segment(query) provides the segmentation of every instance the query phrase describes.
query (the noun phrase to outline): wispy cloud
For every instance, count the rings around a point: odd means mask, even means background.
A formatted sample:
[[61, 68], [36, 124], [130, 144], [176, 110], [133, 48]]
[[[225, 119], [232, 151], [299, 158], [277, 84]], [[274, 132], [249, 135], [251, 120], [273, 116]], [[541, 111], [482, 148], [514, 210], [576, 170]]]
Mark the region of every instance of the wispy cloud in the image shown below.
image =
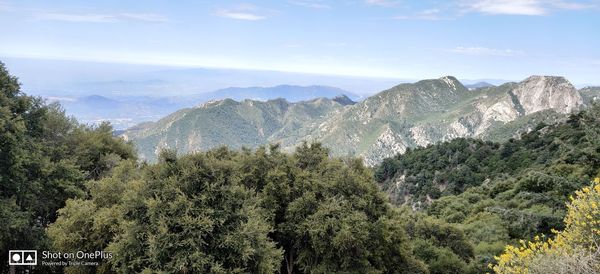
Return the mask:
[[301, 6], [316, 9], [326, 9], [331, 8], [329, 5], [325, 4], [325, 2], [321, 0], [290, 0], [287, 2], [294, 5]]
[[460, 1], [460, 5], [464, 12], [475, 12], [492, 15], [518, 15], [539, 16], [546, 15], [557, 10], [582, 10], [596, 8], [597, 4], [568, 1], [554, 0], [473, 0]]
[[388, 7], [395, 7], [399, 5], [400, 3], [400, 1], [396, 0], [365, 0], [365, 3], [369, 5], [375, 6]]
[[157, 14], [147, 13], [121, 13], [118, 17], [122, 18], [125, 20], [134, 20], [138, 21], [155, 22], [167, 22], [168, 18], [165, 16]]
[[256, 21], [266, 19], [266, 17], [261, 15], [249, 13], [247, 12], [239, 12], [227, 10], [220, 10], [215, 14], [221, 17], [233, 19], [242, 20]]
[[553, 7], [557, 9], [570, 10], [578, 10], [595, 9], [599, 7], [597, 2], [596, 4], [592, 3], [577, 3], [573, 2], [555, 1], [551, 1], [551, 3], [550, 3]]
[[478, 0], [476, 1], [470, 1], [470, 3], [464, 3], [464, 5], [469, 11], [480, 12], [480, 13], [497, 15], [499, 14], [522, 15], [544, 15], [548, 12], [538, 0]]
[[433, 21], [440, 20], [447, 20], [451, 19], [450, 17], [442, 16], [441, 14], [441, 10], [436, 8], [432, 9], [429, 9], [418, 12], [412, 15], [401, 15], [393, 17], [394, 19], [403, 20], [429, 20]]
[[256, 21], [267, 19], [267, 16], [260, 12], [256, 6], [249, 4], [243, 4], [241, 5], [237, 5], [232, 8], [224, 9], [220, 9], [214, 14], [220, 17], [239, 20]]
[[521, 55], [525, 53], [519, 50], [507, 49], [499, 49], [484, 47], [474, 46], [476, 47], [469, 47], [460, 46], [450, 49], [445, 49], [445, 51], [460, 54], [468, 55], [487, 56], [512, 56]]
[[167, 22], [168, 18], [162, 15], [146, 13], [127, 13], [111, 14], [89, 13], [64, 13], [45, 12], [41, 13], [37, 13], [36, 18], [40, 20], [60, 21], [69, 22], [79, 22], [102, 23], [108, 23], [124, 21], [157, 22], [155, 23]]

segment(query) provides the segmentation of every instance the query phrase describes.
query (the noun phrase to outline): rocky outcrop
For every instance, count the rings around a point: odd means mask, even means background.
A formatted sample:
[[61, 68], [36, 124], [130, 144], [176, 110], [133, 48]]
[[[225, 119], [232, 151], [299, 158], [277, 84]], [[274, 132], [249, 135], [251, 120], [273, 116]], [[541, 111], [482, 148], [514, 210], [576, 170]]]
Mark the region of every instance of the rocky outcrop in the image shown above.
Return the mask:
[[531, 76], [519, 84], [512, 92], [517, 98], [525, 113], [523, 114], [529, 114], [543, 110], [552, 109], [559, 113], [567, 114], [580, 109], [583, 104], [583, 100], [581, 96], [574, 86], [563, 77], [537, 76]]
[[370, 165], [375, 165], [379, 163], [384, 159], [396, 155], [400, 153], [403, 154], [406, 150], [409, 145], [403, 138], [404, 137], [394, 132], [389, 125], [385, 125], [383, 130], [369, 150], [365, 151], [365, 153], [361, 155], [365, 161], [365, 164]]

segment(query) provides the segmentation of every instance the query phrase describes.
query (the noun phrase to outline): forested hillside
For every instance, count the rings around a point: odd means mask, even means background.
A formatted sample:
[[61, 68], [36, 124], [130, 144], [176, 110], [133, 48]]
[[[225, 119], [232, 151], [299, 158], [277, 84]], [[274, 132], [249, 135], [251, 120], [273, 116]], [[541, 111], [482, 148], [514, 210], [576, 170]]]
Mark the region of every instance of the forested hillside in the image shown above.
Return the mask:
[[568, 199], [575, 191], [587, 185], [600, 171], [600, 106], [596, 106], [572, 116], [564, 123], [553, 125], [540, 124], [533, 131], [503, 143], [484, 142], [479, 140], [461, 139], [408, 151], [402, 155], [387, 159], [374, 171], [377, 180], [395, 205], [409, 205], [414, 209], [421, 210], [433, 217], [458, 225], [466, 234], [468, 239], [474, 244], [477, 257], [482, 263], [489, 262], [509, 243], [543, 234], [550, 235], [552, 229], [562, 229]]

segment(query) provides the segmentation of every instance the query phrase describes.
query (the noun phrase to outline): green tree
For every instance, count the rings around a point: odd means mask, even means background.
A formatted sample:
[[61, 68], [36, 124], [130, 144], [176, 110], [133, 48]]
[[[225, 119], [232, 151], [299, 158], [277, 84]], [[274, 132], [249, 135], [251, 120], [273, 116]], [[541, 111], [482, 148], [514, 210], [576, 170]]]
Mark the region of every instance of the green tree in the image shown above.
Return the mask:
[[[265, 211], [258, 206], [259, 199], [256, 194], [239, 183], [238, 164], [234, 159], [236, 153], [222, 149], [203, 154], [190, 155], [178, 159], [171, 153], [161, 153], [160, 164], [138, 167], [132, 162], [123, 162], [111, 172], [111, 176], [87, 184], [91, 199], [75, 199], [67, 202], [67, 206], [59, 211], [60, 217], [48, 230], [55, 247], [62, 250], [103, 250], [115, 254], [112, 259], [101, 261], [101, 267], [89, 269], [85, 271], [100, 273], [115, 271], [122, 273], [156, 272], [179, 273], [273, 273], [280, 266], [281, 252], [268, 236], [271, 228], [265, 217]], [[80, 268], [72, 268], [67, 271], [84, 271]]]
[[[135, 152], [132, 146], [119, 139], [112, 136], [112, 128], [107, 124], [96, 127], [81, 126], [73, 119], [67, 117], [58, 104], [47, 105], [42, 99], [28, 96], [21, 91], [16, 77], [10, 75], [4, 65], [0, 62], [0, 217], [3, 221], [0, 225], [0, 256], [4, 257], [8, 256], [7, 251], [11, 249], [46, 249], [48, 244], [44, 228], [56, 219], [56, 210], [64, 206], [66, 199], [85, 196], [84, 181], [89, 178], [99, 178], [114, 166], [116, 162], [125, 159], [135, 159]], [[0, 272], [6, 272], [8, 266], [4, 262], [0, 267]]]
[[289, 273], [413, 273], [426, 272], [424, 265], [414, 257], [406, 235], [401, 224], [393, 219], [393, 213], [385, 198], [374, 184], [372, 173], [358, 159], [329, 159], [328, 151], [319, 144], [310, 144], [304, 143], [290, 156], [280, 153], [276, 147], [271, 148], [270, 153], [262, 151], [254, 155], [245, 155], [244, 163], [260, 163], [269, 170], [258, 174], [260, 178], [252, 176], [244, 176], [244, 182], [254, 188], [262, 196], [262, 206], [270, 211], [274, 231], [272, 237], [284, 251], [284, 261], [281, 271]]

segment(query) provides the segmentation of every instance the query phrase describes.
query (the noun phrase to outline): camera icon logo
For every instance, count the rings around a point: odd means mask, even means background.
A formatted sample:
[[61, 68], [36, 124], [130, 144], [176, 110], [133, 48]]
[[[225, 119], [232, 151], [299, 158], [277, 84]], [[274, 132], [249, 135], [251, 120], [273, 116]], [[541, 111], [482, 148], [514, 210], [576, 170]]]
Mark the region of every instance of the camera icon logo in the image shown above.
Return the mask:
[[37, 265], [37, 250], [10, 250], [9, 253], [9, 265]]

